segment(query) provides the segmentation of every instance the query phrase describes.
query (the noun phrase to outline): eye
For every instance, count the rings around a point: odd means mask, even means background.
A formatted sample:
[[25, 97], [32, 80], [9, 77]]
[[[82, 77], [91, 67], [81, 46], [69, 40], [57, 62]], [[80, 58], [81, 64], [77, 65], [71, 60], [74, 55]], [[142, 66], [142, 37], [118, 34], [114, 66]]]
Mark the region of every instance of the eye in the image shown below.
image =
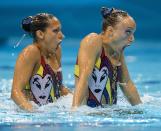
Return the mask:
[[101, 77], [100, 82], [105, 79], [105, 78], [107, 75], [105, 72]]
[[41, 89], [41, 85], [38, 83], [35, 85], [40, 89]]
[[100, 80], [100, 82], [105, 79], [105, 75], [103, 75]]
[[132, 32], [133, 31], [127, 30], [126, 33], [128, 35], [130, 35]]
[[50, 77], [48, 77], [48, 80], [45, 86], [46, 89], [50, 84], [51, 82], [52, 84], [52, 81]]
[[92, 74], [92, 77], [94, 80], [96, 84], [97, 78], [95, 74]]
[[40, 79], [36, 78], [35, 78], [33, 82], [33, 84], [35, 84], [40, 90], [41, 88], [41, 86], [39, 82], [37, 81]]
[[40, 90], [41, 88], [41, 86], [39, 82], [35, 81], [32, 83], [35, 84]]
[[52, 32], [57, 33], [61, 30], [58, 28], [57, 29], [53, 29]]
[[104, 70], [103, 69], [104, 73], [101, 77], [100, 82], [105, 79], [106, 75], [107, 77], [107, 72], [108, 71]]
[[46, 89], [49, 85], [49, 81], [48, 83], [46, 83], [45, 87]]

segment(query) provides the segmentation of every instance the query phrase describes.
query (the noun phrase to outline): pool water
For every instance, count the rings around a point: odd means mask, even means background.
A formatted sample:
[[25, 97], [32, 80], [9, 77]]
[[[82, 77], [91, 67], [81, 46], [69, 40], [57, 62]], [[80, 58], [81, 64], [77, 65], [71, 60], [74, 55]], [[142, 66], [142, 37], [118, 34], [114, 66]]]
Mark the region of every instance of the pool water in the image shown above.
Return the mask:
[[[19, 53], [27, 44], [31, 42], [31, 39], [25, 38], [21, 44], [16, 48], [13, 47], [20, 38], [10, 38], [5, 44], [0, 46], [0, 131], [18, 130], [25, 131], [29, 130], [34, 131], [44, 131], [57, 130], [55, 131], [63, 130], [72, 131], [76, 130], [79, 131], [83, 130], [94, 131], [104, 130], [113, 131], [119, 130], [142, 131], [148, 131], [150, 130], [155, 131], [160, 130], [161, 124], [161, 70], [160, 72], [161, 64], [161, 43], [157, 41], [143, 41], [139, 40], [133, 43], [132, 46], [125, 50], [126, 61], [131, 77], [136, 85], [141, 97], [143, 104], [136, 106], [132, 106], [128, 103], [120, 90], [118, 90], [118, 104], [113, 106], [106, 106], [103, 108], [91, 108], [86, 106], [82, 106], [75, 112], [71, 111], [72, 98], [71, 94], [60, 98], [57, 102], [40, 107], [38, 108], [35, 104], [34, 106], [38, 112], [32, 113], [28, 113], [18, 108], [10, 98], [10, 96], [14, 67], [16, 59]], [[64, 84], [68, 86], [73, 92], [74, 89], [74, 82], [73, 69], [79, 47], [80, 39], [65, 39], [62, 44], [62, 64], [64, 79]]]

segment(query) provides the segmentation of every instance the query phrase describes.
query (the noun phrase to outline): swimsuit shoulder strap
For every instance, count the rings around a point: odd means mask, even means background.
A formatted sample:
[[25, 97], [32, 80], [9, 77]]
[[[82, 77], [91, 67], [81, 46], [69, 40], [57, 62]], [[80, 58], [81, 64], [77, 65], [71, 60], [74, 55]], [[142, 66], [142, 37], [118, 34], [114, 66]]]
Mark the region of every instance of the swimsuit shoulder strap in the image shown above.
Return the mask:
[[44, 68], [46, 64], [46, 63], [44, 58], [45, 57], [41, 56], [41, 64]]
[[[44, 68], [45, 67], [46, 63], [44, 58], [40, 53], [41, 60], [41, 64]], [[36, 45], [35, 45], [38, 49], [40, 52], [40, 47]]]
[[103, 47], [102, 46], [101, 58], [105, 57], [105, 52]]

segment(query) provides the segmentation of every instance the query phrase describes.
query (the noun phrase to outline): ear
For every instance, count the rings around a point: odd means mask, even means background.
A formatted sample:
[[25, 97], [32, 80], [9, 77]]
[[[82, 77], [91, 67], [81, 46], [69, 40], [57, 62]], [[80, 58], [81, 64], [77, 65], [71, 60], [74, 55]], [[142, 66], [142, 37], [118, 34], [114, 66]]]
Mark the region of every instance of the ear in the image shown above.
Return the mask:
[[36, 33], [37, 38], [42, 39], [44, 38], [44, 32], [40, 30], [37, 30]]

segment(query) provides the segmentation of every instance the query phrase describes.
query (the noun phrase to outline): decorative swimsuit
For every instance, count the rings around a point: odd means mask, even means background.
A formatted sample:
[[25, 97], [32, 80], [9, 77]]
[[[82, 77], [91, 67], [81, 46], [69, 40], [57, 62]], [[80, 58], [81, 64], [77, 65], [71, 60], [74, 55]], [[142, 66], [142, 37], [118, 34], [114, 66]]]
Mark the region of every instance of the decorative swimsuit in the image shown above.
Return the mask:
[[61, 67], [56, 74], [54, 72], [50, 66], [51, 65], [46, 64], [43, 56], [41, 56], [41, 64], [36, 74], [33, 76], [31, 78], [28, 85], [26, 86], [26, 90], [28, 90], [32, 95], [34, 102], [41, 106], [42, 105], [44, 105], [48, 103], [52, 103], [54, 100], [59, 98], [60, 96], [60, 87], [62, 84], [62, 76]]
[[[117, 83], [120, 79], [120, 66], [113, 66], [108, 58], [105, 54], [103, 47], [102, 50], [101, 55], [96, 61], [95, 66], [92, 72], [92, 73], [89, 78], [88, 83], [89, 95], [87, 99], [87, 105], [91, 107], [102, 106], [102, 104], [110, 104], [108, 105], [116, 104], [117, 102]], [[79, 71], [78, 58], [75, 67], [75, 71], [74, 73], [76, 77], [79, 77]]]

